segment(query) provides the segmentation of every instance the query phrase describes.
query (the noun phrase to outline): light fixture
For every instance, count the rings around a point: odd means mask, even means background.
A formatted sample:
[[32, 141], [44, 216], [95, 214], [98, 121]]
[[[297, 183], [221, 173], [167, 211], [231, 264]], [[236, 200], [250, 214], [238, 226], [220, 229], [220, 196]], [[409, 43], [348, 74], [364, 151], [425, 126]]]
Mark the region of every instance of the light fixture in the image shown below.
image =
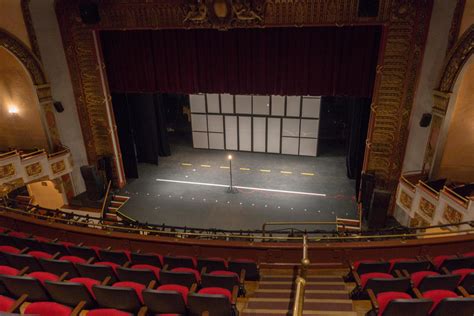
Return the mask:
[[232, 160], [232, 155], [228, 155], [228, 160]]
[[15, 105], [10, 105], [8, 108], [8, 113], [14, 115], [19, 113], [19, 111], [18, 107], [14, 106]]

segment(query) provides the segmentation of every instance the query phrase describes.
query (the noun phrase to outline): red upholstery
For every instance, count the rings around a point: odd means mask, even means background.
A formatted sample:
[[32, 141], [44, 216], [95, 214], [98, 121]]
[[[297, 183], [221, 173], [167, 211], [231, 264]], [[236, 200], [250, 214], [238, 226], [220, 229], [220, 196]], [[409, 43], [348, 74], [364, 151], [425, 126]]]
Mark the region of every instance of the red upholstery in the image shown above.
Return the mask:
[[392, 271], [394, 265], [398, 262], [414, 262], [415, 260], [416, 259], [408, 258], [394, 258], [387, 261], [390, 263], [390, 267], [389, 271]]
[[134, 289], [141, 302], [142, 304], [143, 302], [142, 291], [147, 288], [146, 287], [146, 286], [142, 284], [134, 282], [128, 281], [124, 281], [122, 282], [117, 282], [113, 284], [113, 287], [119, 287], [130, 288]]
[[8, 228], [2, 227], [0, 225], [0, 233], [3, 233], [9, 230]]
[[43, 285], [46, 280], [51, 281], [58, 281], [59, 279], [60, 278], [56, 275], [48, 272], [33, 272], [27, 275], [38, 280], [39, 280]]
[[97, 256], [98, 257], [100, 258], [99, 254], [99, 250], [103, 249], [102, 248], [97, 246], [86, 246], [94, 250]]
[[468, 252], [463, 254], [464, 257], [474, 257], [474, 251], [472, 252]]
[[61, 241], [58, 243], [66, 247], [74, 246], [77, 245], [71, 242], [63, 241]]
[[228, 267], [228, 263], [227, 260], [223, 259], [225, 258], [215, 257], [208, 257], [210, 258], [206, 258], [206, 260], [219, 261], [224, 263], [225, 267]]
[[26, 314], [45, 316], [55, 315], [56, 316], [69, 316], [73, 310], [69, 307], [58, 303], [52, 302], [36, 302], [29, 304], [26, 308], [24, 312]]
[[450, 298], [457, 297], [459, 296], [455, 293], [451, 291], [447, 290], [429, 290], [421, 295], [425, 298], [430, 299], [434, 302], [429, 312], [430, 313], [434, 310], [439, 303], [445, 298]]
[[100, 285], [100, 282], [96, 280], [90, 278], [82, 277], [76, 277], [78, 278], [73, 278], [67, 281], [75, 283], [80, 283], [84, 285], [88, 290], [95, 299], [95, 296], [92, 289], [93, 285]]
[[442, 255], [440, 256], [434, 257], [433, 260], [432, 260], [436, 268], [439, 269], [442, 265], [446, 259], [451, 258], [454, 256]]
[[235, 277], [239, 282], [239, 275], [237, 273], [230, 271], [221, 270], [217, 270], [209, 273], [210, 275], [221, 276], [231, 276]]
[[41, 236], [36, 236], [34, 237], [37, 241], [44, 242], [51, 242], [51, 239]]
[[421, 271], [411, 274], [411, 280], [413, 284], [414, 287], [418, 287], [423, 279], [427, 276], [435, 275], [439, 275], [439, 273], [432, 271]]
[[164, 265], [163, 258], [164, 257], [160, 254], [154, 253], [150, 253], [158, 257], [160, 262], [162, 266]]
[[172, 284], [168, 284], [166, 285], [162, 285], [157, 288], [157, 290], [162, 291], [173, 291], [177, 292], [181, 294], [185, 303], [187, 304], [187, 299], [188, 293], [189, 291], [187, 287], [180, 285]]
[[386, 273], [374, 272], [372, 273], [367, 273], [360, 276], [362, 289], [363, 288], [365, 288], [365, 286], [370, 279], [376, 278], [389, 279], [393, 279], [394, 277], [390, 274]]
[[209, 288], [204, 288], [198, 291], [200, 292], [197, 293], [202, 294], [223, 295], [227, 297], [230, 302], [232, 302], [232, 295], [230, 291], [226, 289], [217, 287], [207, 287]]
[[86, 316], [129, 316], [134, 315], [123, 311], [122, 311], [114, 309], [94, 309], [96, 310], [92, 310], [87, 313]]
[[411, 299], [411, 297], [409, 294], [401, 292], [383, 292], [377, 295], [377, 300], [379, 307], [379, 311], [378, 316], [382, 316], [389, 303], [393, 300], [398, 299]]
[[20, 238], [28, 238], [28, 235], [26, 233], [14, 231], [12, 231], [8, 233], [8, 235], [13, 237]]
[[84, 259], [80, 257], [68, 255], [58, 258], [61, 260], [70, 261], [68, 262], [77, 263], [84, 263], [88, 262]]
[[42, 258], [45, 259], [52, 259], [53, 255], [50, 254], [42, 251], [31, 251], [27, 253], [30, 255], [38, 259]]
[[17, 254], [21, 252], [20, 250], [14, 247], [5, 245], [1, 245], [3, 246], [0, 246], [0, 252], [10, 253], [15, 254]]
[[104, 261], [99, 261], [101, 262], [96, 262], [95, 265], [110, 266], [114, 271], [115, 272], [117, 267], [121, 266], [117, 264], [116, 263]]
[[179, 272], [192, 273], [194, 274], [197, 281], [198, 282], [202, 281], [201, 280], [201, 277], [199, 272], [197, 270], [189, 268], [179, 267], [181, 268], [175, 268], [170, 271], [175, 272]]
[[19, 270], [9, 266], [0, 266], [0, 275], [5, 275], [14, 276], [18, 275], [19, 271]]
[[130, 267], [133, 269], [147, 270], [151, 270], [155, 275], [158, 280], [159, 280], [159, 276], [160, 268], [158, 268], [158, 267], [146, 264], [137, 264]]
[[14, 304], [15, 300], [5, 296], [0, 296], [0, 310], [1, 312], [5, 312], [9, 310], [12, 306]]
[[461, 277], [458, 284], [460, 284], [468, 274], [473, 273], [474, 273], [474, 269], [464, 268], [465, 269], [461, 269], [455, 270], [451, 272], [452, 274], [461, 275]]
[[358, 260], [360, 261], [355, 261], [353, 264], [355, 270], [357, 270], [360, 264], [363, 263], [374, 263], [378, 261], [376, 260]]
[[192, 260], [193, 264], [193, 265], [196, 269], [197, 265], [197, 259], [193, 257], [189, 256], [177, 256], [174, 258], [190, 259]]
[[124, 252], [130, 262], [131, 260], [131, 251], [127, 250], [125, 250], [121, 249], [123, 250], [118, 250], [116, 251]]

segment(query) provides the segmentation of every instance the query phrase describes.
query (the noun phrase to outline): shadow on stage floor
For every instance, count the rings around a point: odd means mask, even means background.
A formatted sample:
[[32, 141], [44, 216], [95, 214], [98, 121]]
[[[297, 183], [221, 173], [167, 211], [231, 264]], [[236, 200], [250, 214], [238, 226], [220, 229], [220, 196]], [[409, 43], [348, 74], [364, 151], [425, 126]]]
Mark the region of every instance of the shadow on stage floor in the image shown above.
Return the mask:
[[243, 187], [235, 194], [225, 193], [229, 182], [229, 164], [226, 151], [194, 149], [184, 144], [172, 146], [172, 156], [160, 158], [159, 166], [148, 164], [139, 164], [139, 178], [130, 181], [120, 193], [131, 197], [122, 210], [126, 214], [141, 222], [203, 228], [240, 229], [259, 229], [265, 221], [334, 221], [336, 216], [351, 218], [356, 218], [355, 181], [346, 178], [345, 157], [331, 153], [317, 157], [303, 157], [284, 155], [237, 152], [230, 152], [233, 156], [232, 167], [234, 185]]

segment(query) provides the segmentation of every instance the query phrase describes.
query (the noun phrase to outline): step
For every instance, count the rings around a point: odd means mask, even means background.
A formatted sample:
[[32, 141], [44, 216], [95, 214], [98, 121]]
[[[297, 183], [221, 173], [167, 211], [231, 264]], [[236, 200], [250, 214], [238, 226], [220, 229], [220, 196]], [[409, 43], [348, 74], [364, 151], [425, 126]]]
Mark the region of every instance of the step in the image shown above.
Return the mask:
[[336, 218], [336, 222], [340, 224], [350, 225], [355, 226], [359, 226], [360, 224], [360, 220], [356, 219], [337, 218]]
[[107, 209], [109, 212], [114, 213], [118, 210], [118, 208], [109, 206]]
[[[304, 299], [304, 310], [332, 311], [353, 311], [352, 301], [348, 299]], [[249, 298], [247, 308], [250, 309], [280, 309], [278, 310], [290, 309], [293, 305], [293, 301], [289, 299], [279, 298], [254, 298]]]
[[114, 195], [113, 197], [113, 201], [124, 202], [128, 201], [129, 199], [130, 198], [126, 196]]
[[361, 231], [361, 227], [357, 226], [347, 226], [337, 225], [337, 230], [338, 232], [345, 231], [351, 231], [356, 232]]
[[[288, 310], [280, 310], [258, 309], [245, 309], [241, 314], [241, 316], [288, 316]], [[353, 311], [328, 311], [304, 310], [303, 315], [326, 316], [357, 316], [357, 313]]]
[[111, 206], [119, 208], [124, 204], [124, 202], [118, 201], [111, 201], [110, 204]]
[[[345, 283], [343, 282], [307, 282], [305, 286], [306, 290], [346, 290]], [[259, 284], [259, 289], [291, 289], [294, 283], [290, 282], [276, 281], [278, 282], [261, 281]]]
[[[349, 299], [348, 291], [342, 290], [305, 290], [305, 298], [308, 299]], [[291, 298], [294, 294], [293, 290], [287, 289], [259, 289], [251, 296], [257, 298]]]

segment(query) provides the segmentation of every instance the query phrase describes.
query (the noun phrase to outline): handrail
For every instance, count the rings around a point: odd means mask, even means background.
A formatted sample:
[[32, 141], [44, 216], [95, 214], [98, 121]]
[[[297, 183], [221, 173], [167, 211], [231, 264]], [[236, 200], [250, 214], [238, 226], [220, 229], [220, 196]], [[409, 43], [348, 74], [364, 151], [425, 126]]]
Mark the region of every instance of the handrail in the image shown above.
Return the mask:
[[445, 192], [444, 193], [455, 201], [462, 205], [463, 207], [467, 207], [469, 203], [469, 199], [460, 195], [450, 188], [446, 186], [444, 186], [441, 192]]
[[303, 314], [304, 298], [306, 282], [308, 267], [309, 269], [310, 261], [308, 255], [308, 238], [306, 234], [303, 237], [303, 255], [301, 260], [299, 276], [295, 279], [296, 291], [294, 301], [293, 311], [292, 316], [302, 316]]
[[108, 199], [110, 191], [111, 185], [111, 181], [109, 181], [108, 184], [106, 193], [104, 197], [103, 204], [102, 202], [101, 215], [102, 220], [105, 216], [105, 210], [107, 206], [108, 202]]
[[432, 188], [427, 184], [424, 181], [420, 180], [419, 179], [418, 183], [422, 189], [426, 189], [424, 191], [429, 194], [433, 197], [437, 199], [439, 199], [439, 194], [441, 193]]
[[[10, 207], [0, 206], [0, 210], [13, 212], [32, 217], [41, 218], [47, 220], [59, 222], [69, 225], [76, 223], [80, 225], [86, 224], [90, 226], [95, 226], [101, 229], [140, 233], [148, 233], [160, 235], [168, 235], [177, 237], [182, 236], [215, 238], [220, 237], [247, 240], [253, 241], [261, 239], [277, 241], [287, 241], [291, 240], [295, 241], [302, 240], [304, 237], [266, 237], [264, 238], [260, 235], [237, 235], [226, 233], [221, 234], [223, 235], [213, 235], [209, 233], [200, 233], [176, 231], [168, 231], [145, 228], [147, 225], [140, 224], [134, 227], [126, 226], [120, 226], [97, 223], [90, 223], [78, 222], [72, 219], [67, 219], [55, 216], [49, 216], [16, 209]], [[432, 236], [444, 236], [442, 235], [452, 236], [453, 232], [426, 232], [424, 233], [394, 234], [392, 235], [375, 235], [337, 236], [307, 237], [309, 241], [318, 241], [322, 242], [331, 240], [350, 241], [365, 241], [371, 239], [375, 240], [398, 239], [405, 239]], [[474, 234], [474, 228], [459, 230], [454, 234]], [[93, 218], [88, 219], [93, 220]]]
[[[284, 221], [282, 222], [265, 222], [262, 226], [262, 236], [265, 237], [266, 227], [267, 226], [272, 226], [291, 225], [334, 225], [336, 226], [340, 224], [338, 223], [339, 222], [321, 221]], [[343, 224], [341, 224], [341, 225], [345, 225]]]

